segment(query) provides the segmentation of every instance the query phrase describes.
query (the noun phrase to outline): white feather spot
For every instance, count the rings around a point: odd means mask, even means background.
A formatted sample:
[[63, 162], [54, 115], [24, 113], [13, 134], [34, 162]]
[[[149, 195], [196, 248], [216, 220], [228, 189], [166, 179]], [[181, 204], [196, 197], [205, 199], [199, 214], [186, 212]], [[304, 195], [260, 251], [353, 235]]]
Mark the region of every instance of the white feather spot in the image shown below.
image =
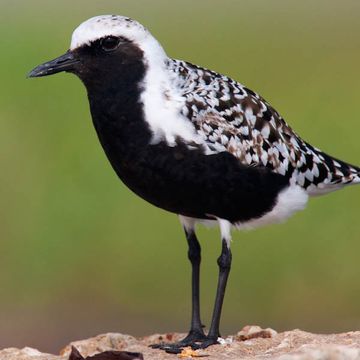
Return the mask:
[[266, 166], [268, 161], [268, 156], [267, 152], [263, 151], [261, 155], [261, 160], [264, 166]]
[[267, 139], [269, 137], [270, 133], [270, 128], [268, 124], [267, 124], [262, 128], [261, 132], [262, 136]]
[[306, 179], [307, 179], [311, 182], [313, 181], [314, 177], [314, 176], [313, 172], [309, 169], [307, 169], [305, 173], [305, 175]]
[[241, 126], [240, 129], [240, 133], [245, 136], [248, 136], [249, 134], [249, 130], [248, 126]]
[[313, 166], [312, 172], [313, 170], [313, 174], [315, 178], [319, 177], [319, 169], [317, 165], [315, 163]]
[[248, 165], [250, 165], [252, 162], [252, 157], [250, 153], [248, 153], [245, 155], [245, 159]]

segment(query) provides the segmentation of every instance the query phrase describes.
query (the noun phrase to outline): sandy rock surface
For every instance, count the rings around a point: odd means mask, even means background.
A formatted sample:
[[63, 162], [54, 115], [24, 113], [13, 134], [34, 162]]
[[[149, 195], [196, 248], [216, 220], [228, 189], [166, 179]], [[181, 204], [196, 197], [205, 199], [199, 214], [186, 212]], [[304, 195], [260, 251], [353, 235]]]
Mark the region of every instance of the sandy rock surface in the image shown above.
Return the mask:
[[271, 329], [262, 329], [256, 326], [246, 326], [235, 335], [220, 340], [221, 344], [201, 351], [191, 352], [184, 352], [183, 356], [168, 354], [160, 350], [151, 349], [147, 345], [164, 341], [171, 342], [179, 340], [184, 334], [159, 334], [139, 339], [131, 336], [115, 333], [104, 334], [89, 339], [73, 342], [64, 348], [59, 355], [44, 354], [35, 349], [27, 348], [21, 349], [11, 348], [0, 350], [0, 360], [68, 360], [72, 345], [75, 346], [84, 358], [109, 350], [137, 352], [142, 353], [145, 360], [152, 360], [197, 359], [203, 357], [210, 360], [227, 359], [231, 360], [240, 359], [244, 360], [251, 359], [303, 360], [360, 360], [360, 331], [339, 334], [321, 335], [296, 330], [279, 333]]

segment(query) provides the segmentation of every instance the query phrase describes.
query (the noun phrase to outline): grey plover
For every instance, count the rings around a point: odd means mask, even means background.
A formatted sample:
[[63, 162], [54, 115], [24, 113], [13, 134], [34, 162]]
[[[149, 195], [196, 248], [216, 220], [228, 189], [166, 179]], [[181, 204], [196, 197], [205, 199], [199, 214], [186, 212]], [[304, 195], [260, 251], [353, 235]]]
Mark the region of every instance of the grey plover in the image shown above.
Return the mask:
[[[230, 248], [231, 228], [251, 228], [282, 221], [305, 207], [309, 196], [324, 194], [360, 182], [360, 169], [328, 155], [304, 141], [296, 134], [272, 106], [256, 93], [228, 77], [195, 65], [168, 57], [160, 43], [139, 23], [129, 18], [115, 15], [93, 17], [81, 24], [73, 33], [70, 48], [64, 55], [37, 67], [29, 73], [29, 77], [40, 77], [64, 71], [78, 75], [87, 89], [93, 122], [102, 146], [112, 166], [121, 180], [135, 193], [154, 205], [178, 215], [183, 226], [189, 247], [188, 256], [192, 265], [192, 316], [190, 332], [181, 342], [173, 344], [160, 344], [159, 347], [169, 352], [179, 352], [182, 347], [204, 348], [218, 342], [221, 310], [232, 258]], [[204, 332], [200, 317], [199, 293], [200, 246], [195, 233], [196, 223], [214, 223], [220, 226], [222, 246], [218, 260], [219, 270], [218, 284], [212, 320], [208, 333]]]

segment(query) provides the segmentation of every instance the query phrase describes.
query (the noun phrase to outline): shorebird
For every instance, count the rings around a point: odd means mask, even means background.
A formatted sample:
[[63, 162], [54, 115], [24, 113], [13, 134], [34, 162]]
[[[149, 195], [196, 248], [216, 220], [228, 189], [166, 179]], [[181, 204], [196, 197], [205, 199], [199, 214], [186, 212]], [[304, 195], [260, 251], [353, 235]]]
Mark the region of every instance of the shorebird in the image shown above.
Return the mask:
[[[114, 170], [129, 189], [150, 203], [178, 215], [184, 229], [189, 248], [188, 256], [192, 266], [192, 316], [189, 334], [178, 343], [157, 345], [168, 352], [180, 352], [182, 347], [205, 348], [218, 342], [221, 311], [232, 258], [230, 247], [231, 229], [254, 228], [263, 225], [284, 221], [297, 211], [303, 210], [310, 196], [324, 194], [360, 182], [360, 168], [334, 158], [307, 143], [298, 136], [271, 105], [259, 95], [231, 78], [192, 64], [168, 57], [160, 43], [139, 23], [127, 17], [106, 14], [89, 19], [76, 28], [72, 35], [70, 48], [64, 55], [38, 66], [30, 72], [29, 77], [40, 77], [64, 71], [77, 75], [86, 86], [93, 122], [101, 144]], [[200, 316], [199, 294], [200, 246], [194, 228], [197, 223], [219, 224], [221, 236], [221, 253], [218, 259], [219, 275], [213, 315], [208, 333], [204, 332]]]

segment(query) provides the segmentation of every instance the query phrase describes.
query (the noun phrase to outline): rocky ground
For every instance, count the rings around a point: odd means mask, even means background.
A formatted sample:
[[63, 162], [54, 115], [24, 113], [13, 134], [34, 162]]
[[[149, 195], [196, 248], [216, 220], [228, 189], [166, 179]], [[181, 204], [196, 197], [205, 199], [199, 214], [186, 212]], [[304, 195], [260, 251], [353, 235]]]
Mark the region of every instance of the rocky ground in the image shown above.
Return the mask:
[[240, 359], [244, 360], [251, 359], [305, 360], [360, 360], [360, 331], [339, 334], [323, 335], [314, 334], [296, 330], [279, 333], [271, 329], [262, 329], [256, 326], [246, 326], [235, 335], [222, 339], [220, 344], [201, 351], [184, 350], [182, 354], [174, 355], [168, 354], [162, 351], [149, 348], [147, 345], [164, 341], [175, 341], [181, 338], [184, 334], [159, 334], [139, 339], [128, 335], [113, 333], [104, 334], [96, 337], [71, 343], [62, 350], [59, 355], [46, 354], [31, 348], [18, 349], [14, 348], [5, 349], [0, 351], [0, 360], [80, 360], [84, 359], [103, 360], [166, 360], [200, 358], [204, 357], [210, 360], [225, 359], [229, 360]]

